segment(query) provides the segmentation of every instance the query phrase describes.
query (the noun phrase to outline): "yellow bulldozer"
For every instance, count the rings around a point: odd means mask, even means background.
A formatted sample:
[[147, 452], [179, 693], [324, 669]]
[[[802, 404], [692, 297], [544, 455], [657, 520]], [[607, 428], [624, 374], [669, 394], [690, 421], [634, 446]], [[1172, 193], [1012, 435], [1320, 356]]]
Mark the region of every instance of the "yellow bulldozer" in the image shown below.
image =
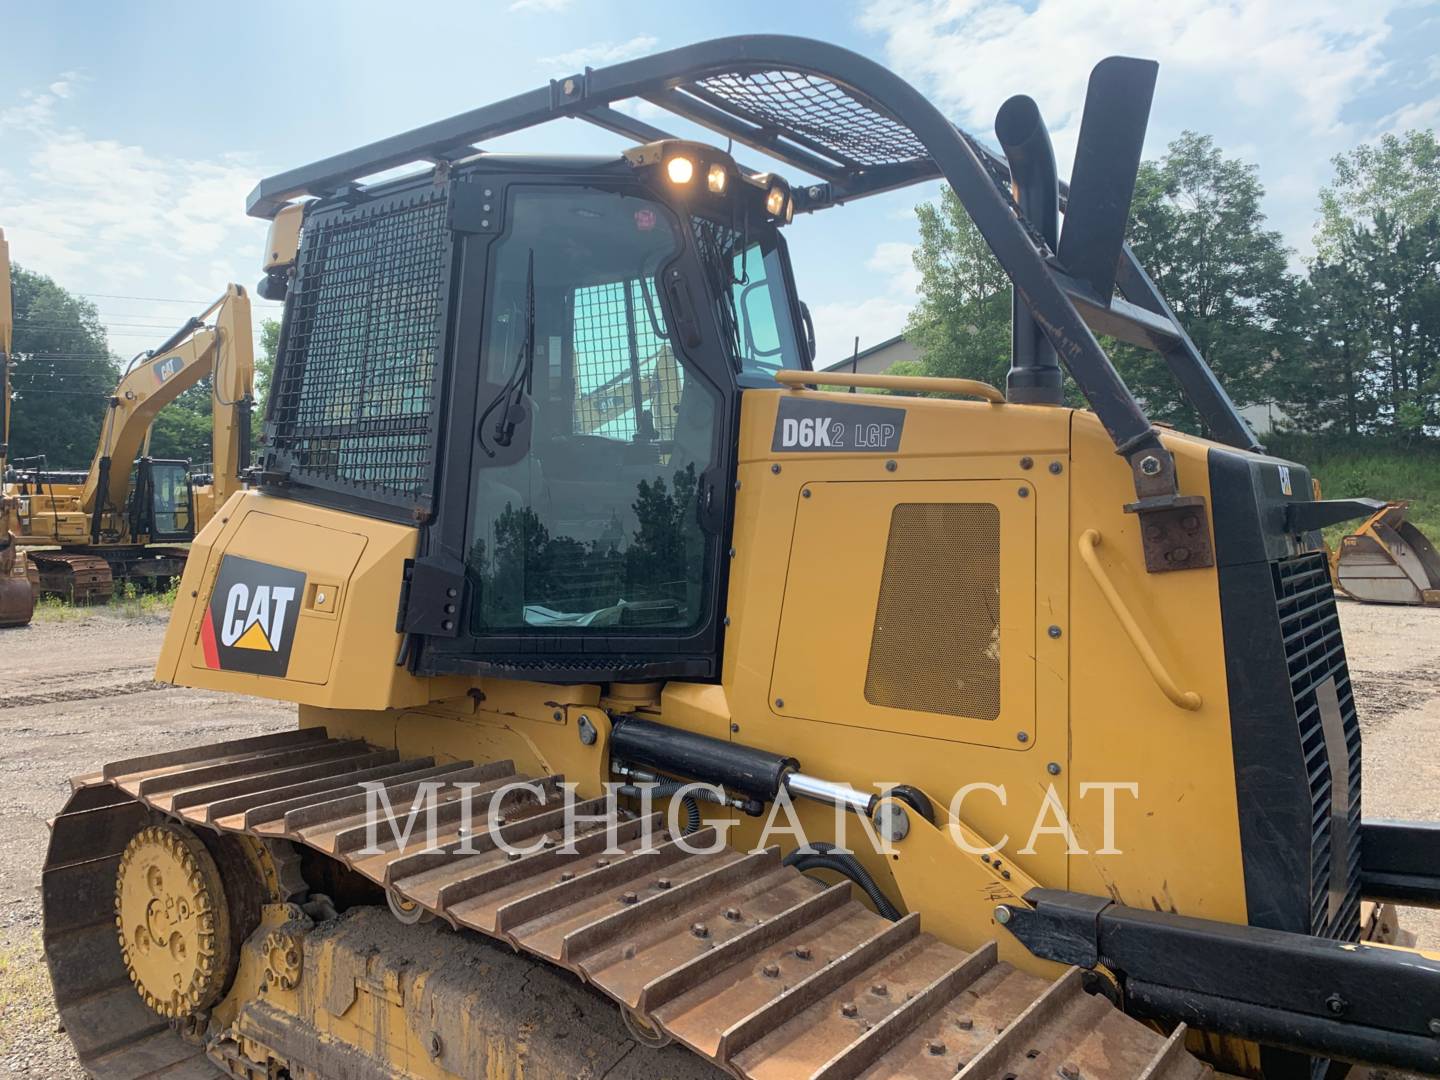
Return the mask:
[[[35, 591], [82, 603], [104, 603], [113, 593], [116, 580], [159, 585], [181, 576], [189, 542], [241, 485], [241, 473], [250, 458], [250, 415], [254, 398], [254, 364], [250, 298], [243, 287], [231, 284], [224, 294], [159, 345], [134, 359], [108, 399], [92, 464], [86, 473], [49, 470], [43, 459], [15, 460], [3, 496], [10, 508], [16, 544], [26, 549]], [[189, 461], [152, 458], [149, 452], [152, 426], [161, 409], [209, 375], [213, 378], [211, 474], [193, 474]]]
[[[285, 304], [262, 463], [195, 539], [157, 667], [161, 681], [296, 703], [294, 729], [115, 760], [80, 778], [53, 826], [42, 882], [45, 948], [59, 1012], [84, 1067], [97, 1077], [747, 1077], [1082, 1078], [1324, 1077], [1357, 1062], [1440, 1072], [1440, 956], [1398, 945], [1392, 902], [1440, 906], [1440, 827], [1362, 815], [1361, 729], [1319, 530], [1332, 516], [1302, 465], [1267, 456], [1123, 239], [1157, 65], [1111, 57], [1092, 73], [1071, 181], [1060, 183], [1039, 107], [1024, 95], [1005, 102], [990, 151], [884, 66], [800, 37], [724, 38], [594, 70], [260, 181], [247, 209], [271, 222], [260, 294]], [[792, 218], [934, 179], [951, 185], [1014, 284], [1013, 358], [1007, 384], [821, 373], [783, 235]], [[1208, 427], [1207, 439], [1155, 428], [1096, 339], [1100, 334], [1160, 351]], [[600, 126], [634, 145], [593, 156], [491, 155], [486, 141], [562, 118]], [[635, 118], [634, 101], [716, 135], [736, 153]], [[1090, 407], [1065, 406], [1066, 372]], [[746, 162], [762, 153], [800, 179]]]

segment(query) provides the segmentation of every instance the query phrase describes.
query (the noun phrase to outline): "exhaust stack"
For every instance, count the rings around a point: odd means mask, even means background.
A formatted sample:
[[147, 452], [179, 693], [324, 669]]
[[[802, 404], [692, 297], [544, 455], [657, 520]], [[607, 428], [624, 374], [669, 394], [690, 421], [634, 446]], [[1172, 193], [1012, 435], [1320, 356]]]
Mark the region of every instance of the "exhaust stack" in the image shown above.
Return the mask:
[[[1020, 94], [1004, 102], [995, 119], [995, 132], [1009, 164], [1014, 196], [1025, 219], [1039, 232], [1052, 252], [1057, 249], [1059, 233], [1059, 193], [1057, 168], [1049, 135], [1034, 99]], [[1032, 317], [1025, 302], [1012, 285], [1012, 365], [1007, 377], [1006, 396], [1010, 402], [1059, 405], [1063, 403], [1062, 376], [1054, 347]]]

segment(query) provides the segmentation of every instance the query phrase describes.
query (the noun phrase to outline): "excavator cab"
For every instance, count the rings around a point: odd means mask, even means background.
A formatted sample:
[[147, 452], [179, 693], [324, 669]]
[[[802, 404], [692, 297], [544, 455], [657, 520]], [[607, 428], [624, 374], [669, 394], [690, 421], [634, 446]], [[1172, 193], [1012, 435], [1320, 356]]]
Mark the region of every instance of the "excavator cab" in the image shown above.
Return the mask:
[[164, 542], [184, 542], [194, 539], [194, 502], [189, 461], [142, 457], [136, 461], [129, 518], [129, 535], [134, 538], [145, 537], [149, 543]]

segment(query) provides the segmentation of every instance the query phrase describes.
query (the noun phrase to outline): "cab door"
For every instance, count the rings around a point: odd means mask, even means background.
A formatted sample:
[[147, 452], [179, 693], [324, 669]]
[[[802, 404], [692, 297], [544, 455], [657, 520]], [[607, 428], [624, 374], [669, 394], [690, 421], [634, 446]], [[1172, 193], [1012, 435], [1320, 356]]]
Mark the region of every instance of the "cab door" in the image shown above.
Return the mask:
[[[432, 670], [478, 672], [500, 669], [516, 677], [586, 681], [716, 675], [718, 663], [726, 529], [736, 463], [737, 372], [708, 307], [691, 221], [634, 185], [598, 178], [591, 182], [542, 183], [533, 178], [471, 179], [457, 186], [452, 221], [465, 229], [456, 349], [472, 366], [458, 367], [440, 520], [429, 541], [442, 540], [463, 567], [463, 599], [451, 642], [429, 638], [424, 665]], [[488, 198], [483, 216], [459, 209], [466, 198]]]

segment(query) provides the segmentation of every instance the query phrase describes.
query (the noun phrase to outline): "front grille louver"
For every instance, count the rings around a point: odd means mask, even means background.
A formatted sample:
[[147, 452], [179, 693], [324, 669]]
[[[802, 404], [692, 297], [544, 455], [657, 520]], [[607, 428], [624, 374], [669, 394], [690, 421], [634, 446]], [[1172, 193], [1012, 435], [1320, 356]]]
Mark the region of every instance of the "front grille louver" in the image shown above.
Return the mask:
[[[1312, 806], [1311, 886], [1311, 930], [1317, 935], [1339, 940], [1358, 941], [1360, 899], [1361, 737], [1335, 600], [1324, 554], [1313, 553], [1278, 561], [1272, 565], [1278, 612]], [[1348, 832], [1339, 844], [1332, 835], [1333, 803], [1331, 753], [1326, 741], [1321, 695], [1328, 693], [1323, 684], [1333, 678], [1348, 774], [1333, 780], [1344, 785], [1348, 800]], [[1342, 883], [1343, 897], [1332, 906], [1332, 850], [1345, 852], [1345, 871], [1334, 879]]]

